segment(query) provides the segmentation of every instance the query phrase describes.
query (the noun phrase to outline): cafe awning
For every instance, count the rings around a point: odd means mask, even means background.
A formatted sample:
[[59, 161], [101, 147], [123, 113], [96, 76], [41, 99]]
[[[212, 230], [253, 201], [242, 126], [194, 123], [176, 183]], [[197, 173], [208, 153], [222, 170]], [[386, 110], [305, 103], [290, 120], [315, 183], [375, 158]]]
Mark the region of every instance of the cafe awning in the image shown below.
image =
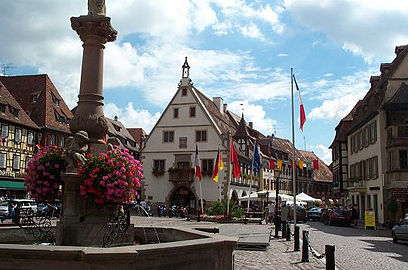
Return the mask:
[[0, 180], [0, 191], [1, 189], [12, 190], [26, 190], [26, 188], [24, 185], [24, 181], [18, 181], [4, 180]]

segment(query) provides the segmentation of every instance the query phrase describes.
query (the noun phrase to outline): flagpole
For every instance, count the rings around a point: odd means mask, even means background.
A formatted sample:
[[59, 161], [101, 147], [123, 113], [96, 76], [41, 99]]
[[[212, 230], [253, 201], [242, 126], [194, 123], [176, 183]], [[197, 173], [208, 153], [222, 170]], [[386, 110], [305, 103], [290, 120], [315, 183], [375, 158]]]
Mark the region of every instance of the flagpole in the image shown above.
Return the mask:
[[203, 202], [202, 191], [202, 187], [201, 180], [199, 180], [200, 195], [201, 205], [201, 213], [204, 213]]
[[296, 170], [295, 141], [294, 121], [294, 106], [293, 87], [293, 68], [291, 68], [291, 99], [292, 119], [292, 141], [293, 149], [292, 168], [292, 174], [293, 194], [293, 202], [294, 206], [293, 215], [294, 227], [296, 227], [296, 178]]
[[250, 171], [250, 183], [249, 187], [248, 198], [247, 213], [249, 213], [250, 201], [250, 199], [252, 184], [253, 168], [255, 155], [256, 139], [254, 142], [254, 151], [253, 155], [252, 160]]
[[228, 176], [227, 194], [227, 216], [229, 216], [230, 207], [229, 206], [230, 198], [229, 194], [231, 178], [231, 172], [232, 174], [231, 167], [231, 161], [232, 159], [231, 154], [231, 150], [232, 136], [231, 138], [229, 131], [228, 134], [228, 139], [229, 147], [228, 145], [230, 157], [229, 159]]

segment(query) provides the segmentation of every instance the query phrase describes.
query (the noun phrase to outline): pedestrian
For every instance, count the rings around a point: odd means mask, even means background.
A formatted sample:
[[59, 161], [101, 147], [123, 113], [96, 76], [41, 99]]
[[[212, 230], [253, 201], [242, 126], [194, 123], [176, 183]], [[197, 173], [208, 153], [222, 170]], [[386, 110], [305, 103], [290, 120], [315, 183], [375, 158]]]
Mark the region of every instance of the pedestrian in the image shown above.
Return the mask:
[[352, 205], [351, 213], [351, 217], [353, 225], [356, 226], [357, 226], [358, 214], [357, 206], [356, 205]]
[[3, 223], [6, 219], [11, 219], [13, 220], [15, 213], [15, 206], [14, 202], [10, 201], [8, 203], [8, 215], [1, 218], [1, 222]]
[[268, 218], [267, 223], [270, 222], [268, 223], [272, 223], [274, 219], [275, 209], [275, 207], [273, 203], [271, 201], [268, 206]]

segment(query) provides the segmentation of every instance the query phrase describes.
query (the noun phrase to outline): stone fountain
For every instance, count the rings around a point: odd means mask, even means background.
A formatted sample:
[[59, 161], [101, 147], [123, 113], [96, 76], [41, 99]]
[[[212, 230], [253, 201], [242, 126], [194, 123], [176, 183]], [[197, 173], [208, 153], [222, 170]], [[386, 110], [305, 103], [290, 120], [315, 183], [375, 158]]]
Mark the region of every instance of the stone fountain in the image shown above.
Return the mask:
[[[62, 216], [56, 227], [56, 245], [27, 245], [35, 241], [33, 237], [26, 234], [19, 228], [0, 229], [0, 269], [125, 269], [233, 269], [233, 251], [237, 243], [237, 238], [225, 237], [183, 228], [138, 227], [133, 225], [128, 225], [119, 238], [115, 239], [113, 247], [103, 248], [106, 225], [118, 212], [118, 206], [113, 205], [97, 206], [92, 202], [81, 198], [79, 190], [80, 183], [76, 175], [76, 162], [81, 160], [86, 153], [99, 153], [107, 151], [107, 146], [102, 140], [108, 129], [103, 110], [103, 61], [104, 43], [115, 41], [117, 33], [111, 24], [111, 19], [106, 16], [105, 0], [88, 0], [88, 15], [71, 18], [71, 26], [78, 34], [83, 43], [83, 56], [78, 106], [69, 127], [74, 136], [70, 141], [67, 160], [68, 164], [66, 171], [62, 176], [64, 184], [63, 207]], [[131, 244], [138, 241], [138, 245]]]

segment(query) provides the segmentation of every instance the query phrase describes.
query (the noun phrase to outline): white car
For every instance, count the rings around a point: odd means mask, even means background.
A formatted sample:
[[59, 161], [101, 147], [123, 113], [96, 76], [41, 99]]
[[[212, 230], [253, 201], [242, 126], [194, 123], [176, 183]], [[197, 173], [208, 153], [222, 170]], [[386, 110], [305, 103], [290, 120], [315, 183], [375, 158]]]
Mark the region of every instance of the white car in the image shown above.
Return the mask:
[[392, 229], [392, 234], [393, 242], [396, 243], [400, 240], [403, 240], [408, 241], [408, 217], [406, 217], [397, 225], [395, 225]]
[[22, 209], [26, 209], [31, 208], [35, 214], [36, 212], [37, 214], [37, 204], [34, 200], [30, 199], [12, 199], [12, 202]]
[[0, 216], [8, 216], [9, 213], [8, 208], [8, 202], [6, 201], [2, 202], [0, 204]]

